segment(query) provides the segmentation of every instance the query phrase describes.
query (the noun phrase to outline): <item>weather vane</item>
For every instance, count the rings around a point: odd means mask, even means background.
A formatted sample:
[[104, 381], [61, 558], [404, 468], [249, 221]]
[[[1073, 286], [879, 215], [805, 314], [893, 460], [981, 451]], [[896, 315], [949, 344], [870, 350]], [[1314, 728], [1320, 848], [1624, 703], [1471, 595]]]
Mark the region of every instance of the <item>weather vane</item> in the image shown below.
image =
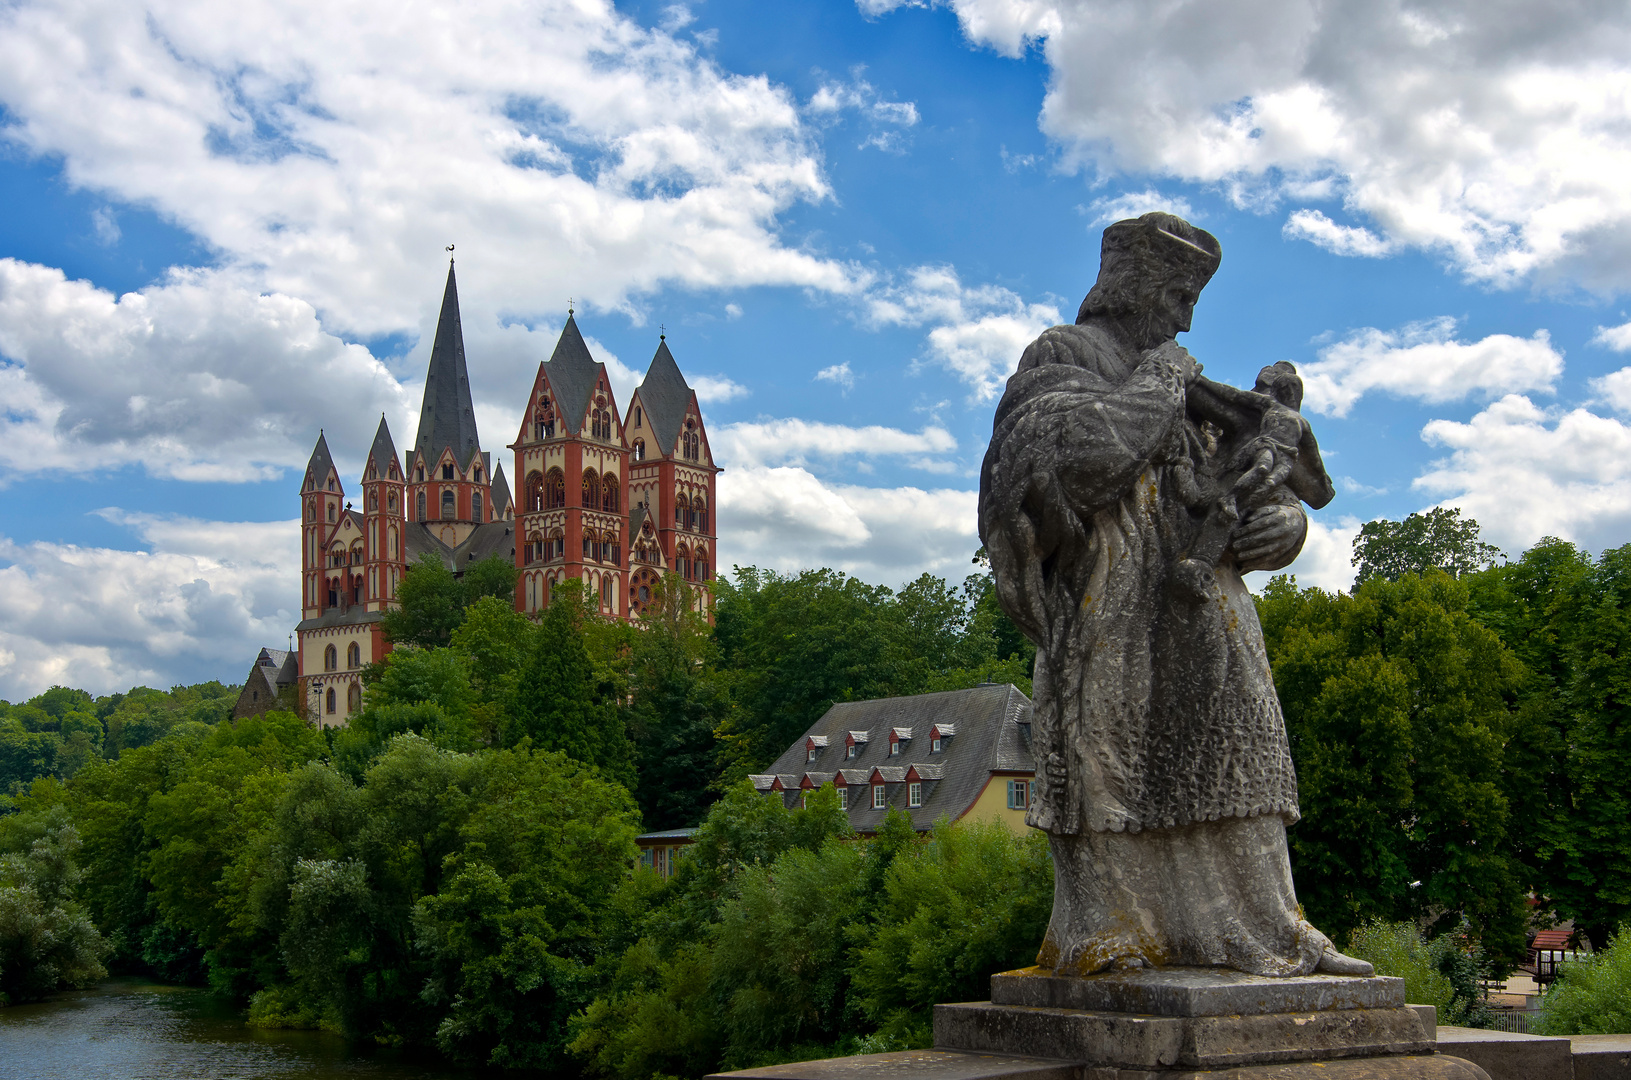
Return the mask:
[[666, 340], [666, 329], [665, 324], [659, 323], [660, 335], [660, 340]]
[[455, 249], [455, 245], [450, 244], [445, 247], [445, 249], [450, 255], [450, 262], [452, 262], [453, 258], [452, 254]]
[[569, 305], [569, 316], [574, 314], [575, 300], [570, 296], [568, 301]]

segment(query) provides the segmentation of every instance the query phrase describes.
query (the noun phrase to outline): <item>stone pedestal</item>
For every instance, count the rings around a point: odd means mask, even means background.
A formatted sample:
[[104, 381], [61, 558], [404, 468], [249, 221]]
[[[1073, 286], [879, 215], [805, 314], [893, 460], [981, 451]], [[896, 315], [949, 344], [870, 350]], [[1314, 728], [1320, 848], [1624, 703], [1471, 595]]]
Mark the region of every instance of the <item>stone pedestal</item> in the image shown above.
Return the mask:
[[1059, 977], [1044, 969], [1030, 968], [993, 977], [991, 1001], [935, 1006], [934, 1029], [937, 1050], [1028, 1056], [1073, 1062], [1094, 1080], [1133, 1080], [1155, 1072], [1173, 1080], [1186, 1075], [1215, 1075], [1260, 1080], [1309, 1076], [1336, 1077], [1484, 1078], [1485, 1074], [1474, 1064], [1436, 1054], [1435, 1037], [1417, 1010], [1406, 1005], [1401, 979], [1317, 975], [1295, 978], [1265, 978], [1216, 969], [1151, 969], [1081, 978]]

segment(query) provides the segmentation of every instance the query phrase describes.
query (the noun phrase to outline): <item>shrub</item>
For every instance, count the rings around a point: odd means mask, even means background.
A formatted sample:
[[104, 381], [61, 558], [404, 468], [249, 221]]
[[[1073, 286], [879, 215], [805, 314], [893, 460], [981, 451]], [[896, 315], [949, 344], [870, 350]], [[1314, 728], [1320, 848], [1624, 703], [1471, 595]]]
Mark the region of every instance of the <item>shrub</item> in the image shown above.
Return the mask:
[[1542, 998], [1542, 1014], [1532, 1028], [1533, 1033], [1550, 1035], [1631, 1034], [1631, 938], [1623, 932], [1611, 939], [1606, 949], [1580, 962], [1562, 965], [1558, 979]]
[[1443, 934], [1430, 941], [1424, 940], [1416, 924], [1409, 922], [1387, 923], [1376, 919], [1354, 931], [1348, 953], [1375, 965], [1377, 975], [1404, 978], [1406, 1001], [1436, 1006], [1441, 1024], [1481, 1027], [1489, 1023], [1487, 1006], [1483, 1004], [1477, 988], [1478, 958], [1476, 946], [1470, 945], [1463, 930]]

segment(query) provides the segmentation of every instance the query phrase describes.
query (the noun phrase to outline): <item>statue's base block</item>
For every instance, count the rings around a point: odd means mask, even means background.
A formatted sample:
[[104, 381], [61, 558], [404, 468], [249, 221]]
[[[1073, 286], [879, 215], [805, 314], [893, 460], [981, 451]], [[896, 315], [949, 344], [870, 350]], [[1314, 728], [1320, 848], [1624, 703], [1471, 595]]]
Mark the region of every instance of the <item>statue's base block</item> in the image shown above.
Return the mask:
[[1219, 1070], [1123, 1070], [1085, 1066], [1078, 1063], [1037, 1058], [930, 1050], [895, 1052], [767, 1066], [711, 1076], [707, 1080], [1489, 1080], [1489, 1075], [1470, 1062], [1438, 1054], [1358, 1058], [1250, 1066]]

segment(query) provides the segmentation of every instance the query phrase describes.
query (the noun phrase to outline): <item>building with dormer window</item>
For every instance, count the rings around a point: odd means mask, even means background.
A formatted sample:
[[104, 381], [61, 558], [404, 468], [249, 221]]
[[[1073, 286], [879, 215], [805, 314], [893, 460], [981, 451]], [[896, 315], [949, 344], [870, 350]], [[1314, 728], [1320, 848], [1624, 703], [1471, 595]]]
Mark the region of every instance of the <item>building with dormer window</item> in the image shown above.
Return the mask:
[[[875, 832], [891, 807], [907, 813], [917, 830], [928, 830], [941, 816], [953, 820], [999, 820], [1020, 833], [1034, 788], [1035, 765], [1030, 746], [1031, 701], [1011, 684], [989, 684], [967, 690], [836, 704], [762, 774], [751, 776], [756, 788], [767, 797], [781, 798], [788, 808], [804, 805], [813, 793], [832, 784], [855, 829], [862, 834]], [[914, 733], [927, 733], [928, 739], [914, 738]]]

